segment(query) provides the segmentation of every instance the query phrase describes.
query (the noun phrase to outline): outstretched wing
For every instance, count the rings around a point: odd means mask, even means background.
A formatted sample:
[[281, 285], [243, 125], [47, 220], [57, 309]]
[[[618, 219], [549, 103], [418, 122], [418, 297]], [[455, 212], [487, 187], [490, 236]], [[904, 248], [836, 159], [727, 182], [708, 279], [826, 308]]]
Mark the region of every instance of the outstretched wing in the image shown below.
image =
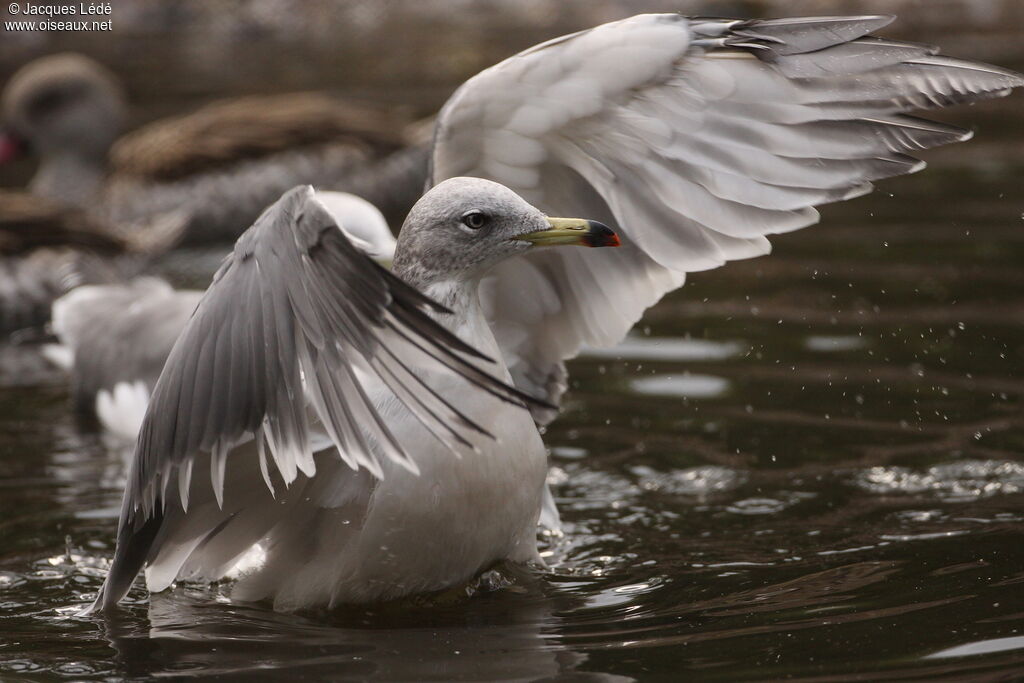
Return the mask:
[[489, 361], [433, 320], [447, 311], [395, 277], [354, 246], [307, 185], [291, 191], [270, 207], [236, 243], [167, 359], [142, 426], [122, 508], [116, 553], [106, 584], [94, 607], [109, 607], [124, 596], [142, 565], [150, 562], [149, 586], [167, 586], [184, 566], [209, 579], [269, 531], [286, 500], [274, 501], [274, 484], [309, 483], [318, 469], [314, 453], [331, 443], [353, 471], [351, 479], [365, 490], [386, 458], [415, 471], [415, 462], [396, 440], [362, 387], [360, 373], [379, 380], [437, 438], [457, 451], [470, 447], [469, 433], [488, 433], [433, 391], [420, 370], [439, 368], [465, 381], [469, 390], [484, 391], [521, 406], [529, 399], [482, 369]]
[[479, 74], [453, 95], [439, 117], [433, 154], [432, 183], [460, 175], [481, 176], [506, 184], [552, 215], [583, 215], [607, 222], [623, 237], [624, 248], [612, 250], [536, 252], [501, 265], [482, 289], [498, 340], [517, 386], [557, 401], [565, 385], [562, 361], [575, 355], [583, 344], [615, 345], [649, 306], [683, 282], [685, 273], [718, 267], [727, 261], [765, 254], [771, 248], [765, 236], [800, 229], [819, 220], [815, 205], [847, 199], [870, 191], [874, 180], [918, 170], [925, 165], [907, 153], [969, 138], [969, 131], [909, 116], [904, 112], [1002, 96], [1024, 82], [1019, 75], [991, 66], [937, 55], [935, 48], [868, 37], [892, 18], [875, 16], [760, 20], [692, 19], [666, 14], [638, 16], [544, 43]]

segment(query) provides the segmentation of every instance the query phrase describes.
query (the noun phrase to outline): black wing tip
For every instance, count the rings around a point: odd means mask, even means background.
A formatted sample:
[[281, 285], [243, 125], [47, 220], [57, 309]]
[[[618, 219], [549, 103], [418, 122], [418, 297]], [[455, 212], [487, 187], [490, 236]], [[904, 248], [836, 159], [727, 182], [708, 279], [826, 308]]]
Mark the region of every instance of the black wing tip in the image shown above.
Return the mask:
[[[467, 358], [475, 358], [491, 364], [496, 362], [486, 354], [471, 346], [419, 308], [410, 305], [399, 296], [394, 296], [389, 306], [394, 320], [388, 327], [414, 344], [419, 346], [409, 335], [417, 335], [424, 341], [440, 351], [472, 374], [462, 376], [483, 390], [510, 404], [526, 409], [532, 404], [547, 409], [558, 409], [550, 403], [526, 393], [488, 371], [471, 363]], [[399, 278], [392, 276], [401, 288], [406, 288], [422, 297], [417, 291]]]
[[547, 410], [552, 410], [558, 412], [561, 408], [545, 399], [533, 396], [524, 392], [519, 392], [526, 398], [526, 403], [523, 407], [528, 409], [530, 405]]
[[88, 616], [107, 612], [117, 608], [121, 600], [127, 595], [144, 564], [163, 521], [163, 515], [157, 510], [134, 532], [126, 531], [132, 527], [131, 517], [126, 518], [126, 513], [122, 511], [117, 546], [109, 571], [94, 601], [78, 613], [79, 616]]
[[[513, 385], [483, 371], [489, 375], [494, 384], [494, 388], [498, 389], [501, 393], [495, 394], [500, 398], [510, 404], [529, 410], [531, 406], [551, 410], [559, 410], [558, 406], [552, 404], [545, 399], [534, 396], [518, 388]], [[487, 387], [480, 386], [487, 391]]]
[[[93, 601], [76, 612], [75, 616], [80, 618], [99, 617], [104, 617], [121, 608], [120, 602], [127, 595], [128, 589], [118, 594], [118, 592], [109, 590], [109, 580], [105, 580]], [[131, 588], [131, 582], [127, 587]]]
[[92, 602], [79, 610], [75, 614], [76, 617], [91, 617], [103, 613], [105, 610], [105, 605], [103, 604], [104, 596], [103, 586], [101, 588], [96, 597]]
[[120, 587], [112, 588], [112, 576], [116, 582], [117, 577], [113, 577], [113, 568], [100, 588], [94, 600], [74, 614], [79, 617], [92, 617], [107, 613], [118, 608], [120, 601], [124, 598], [134, 581], [134, 577], [122, 591]]
[[425, 307], [436, 312], [449, 315], [454, 312], [448, 307], [421, 292], [387, 269], [368, 256], [369, 260], [384, 279], [388, 286], [396, 303], [414, 310], [421, 310]]

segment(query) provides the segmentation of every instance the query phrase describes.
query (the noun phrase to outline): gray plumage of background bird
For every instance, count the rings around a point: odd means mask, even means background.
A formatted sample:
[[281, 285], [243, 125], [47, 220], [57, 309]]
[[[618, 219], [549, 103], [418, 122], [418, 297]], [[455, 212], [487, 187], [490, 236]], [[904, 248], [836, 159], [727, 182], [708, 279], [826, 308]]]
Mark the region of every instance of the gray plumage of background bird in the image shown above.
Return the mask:
[[39, 167], [25, 192], [0, 192], [0, 332], [45, 324], [51, 301], [81, 284], [110, 284], [129, 279], [147, 266], [151, 258], [177, 245], [234, 241], [266, 206], [295, 184], [315, 182], [319, 187], [341, 188], [364, 195], [399, 223], [423, 189], [428, 155], [423, 147], [407, 144], [405, 115], [316, 93], [244, 97], [209, 104], [195, 112], [153, 122], [122, 136], [129, 108], [117, 76], [84, 55], [65, 53], [40, 58], [22, 67], [5, 85], [0, 101], [0, 158], [21, 152], [38, 158]]
[[[36, 59], [15, 72], [0, 95], [2, 122], [12, 149], [20, 146], [39, 159], [39, 166], [28, 188], [37, 197], [82, 209], [109, 233], [122, 234], [145, 230], [158, 221], [179, 221], [183, 227], [182, 243], [232, 241], [248, 227], [266, 206], [295, 184], [316, 182], [322, 188], [367, 192], [375, 163], [406, 147], [405, 126], [410, 121], [402, 114], [317, 93], [252, 96], [211, 103], [189, 114], [158, 120], [122, 136], [129, 108], [118, 78], [106, 68], [81, 54], [67, 53]], [[401, 198], [397, 192], [402, 172], [391, 168], [408, 155], [400, 155], [384, 166], [393, 177], [392, 187], [368, 198], [385, 211], [406, 212], [421, 190], [426, 159], [421, 151], [417, 157], [419, 171]]]

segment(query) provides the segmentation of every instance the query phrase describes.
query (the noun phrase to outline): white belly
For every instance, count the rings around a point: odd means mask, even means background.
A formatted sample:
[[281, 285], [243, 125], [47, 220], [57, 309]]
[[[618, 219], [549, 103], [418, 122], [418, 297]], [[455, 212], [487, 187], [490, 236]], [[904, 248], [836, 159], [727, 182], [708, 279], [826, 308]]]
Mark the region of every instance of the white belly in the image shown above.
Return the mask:
[[[547, 469], [545, 449], [528, 411], [511, 405], [478, 391], [467, 391], [465, 383], [449, 378], [434, 387], [469, 417], [493, 433], [495, 440], [480, 436], [475, 441], [480, 452], [456, 455], [411, 418], [381, 387], [367, 387], [385, 421], [419, 467], [418, 475], [389, 462], [368, 501], [355, 509], [301, 510], [291, 518], [286, 534], [309, 537], [308, 550], [297, 553], [293, 544], [277, 550], [286, 557], [275, 557], [275, 548], [269, 548], [266, 565], [238, 583], [235, 596], [241, 599], [272, 597], [278, 610], [392, 599], [412, 594], [440, 590], [466, 581], [491, 565], [502, 560], [521, 562], [537, 559], [536, 533]], [[330, 471], [319, 467], [314, 482], [324, 477], [352, 478], [352, 471], [342, 465]]]
[[394, 466], [375, 490], [363, 528], [351, 547], [360, 560], [349, 564], [354, 573], [350, 598], [371, 599], [441, 589], [467, 580], [497, 561], [506, 559], [519, 562], [537, 559], [536, 530], [546, 475], [546, 455], [539, 435], [525, 409], [512, 413], [505, 408], [499, 421], [480, 421], [491, 428], [498, 440], [480, 445], [481, 452], [456, 456], [423, 433], [415, 435], [422, 447], [414, 456], [420, 468], [419, 476]]

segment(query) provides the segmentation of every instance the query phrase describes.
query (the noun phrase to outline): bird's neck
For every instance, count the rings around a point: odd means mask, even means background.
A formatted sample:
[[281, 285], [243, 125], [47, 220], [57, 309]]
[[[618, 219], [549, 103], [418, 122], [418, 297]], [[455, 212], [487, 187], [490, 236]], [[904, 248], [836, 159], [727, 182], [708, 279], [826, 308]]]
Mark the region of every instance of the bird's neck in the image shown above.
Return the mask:
[[39, 169], [29, 185], [32, 193], [61, 203], [80, 206], [96, 200], [98, 191], [103, 182], [105, 174], [104, 163], [102, 158], [68, 152], [57, 152], [46, 156], [41, 162]]
[[394, 273], [424, 294], [447, 308], [452, 313], [448, 314], [443, 313], [431, 314], [436, 320], [465, 342], [486, 355], [498, 361], [502, 373], [506, 372], [501, 359], [500, 351], [481, 304], [479, 293], [480, 278], [458, 279], [439, 279], [431, 277], [414, 267], [402, 268], [403, 261], [396, 258]]

